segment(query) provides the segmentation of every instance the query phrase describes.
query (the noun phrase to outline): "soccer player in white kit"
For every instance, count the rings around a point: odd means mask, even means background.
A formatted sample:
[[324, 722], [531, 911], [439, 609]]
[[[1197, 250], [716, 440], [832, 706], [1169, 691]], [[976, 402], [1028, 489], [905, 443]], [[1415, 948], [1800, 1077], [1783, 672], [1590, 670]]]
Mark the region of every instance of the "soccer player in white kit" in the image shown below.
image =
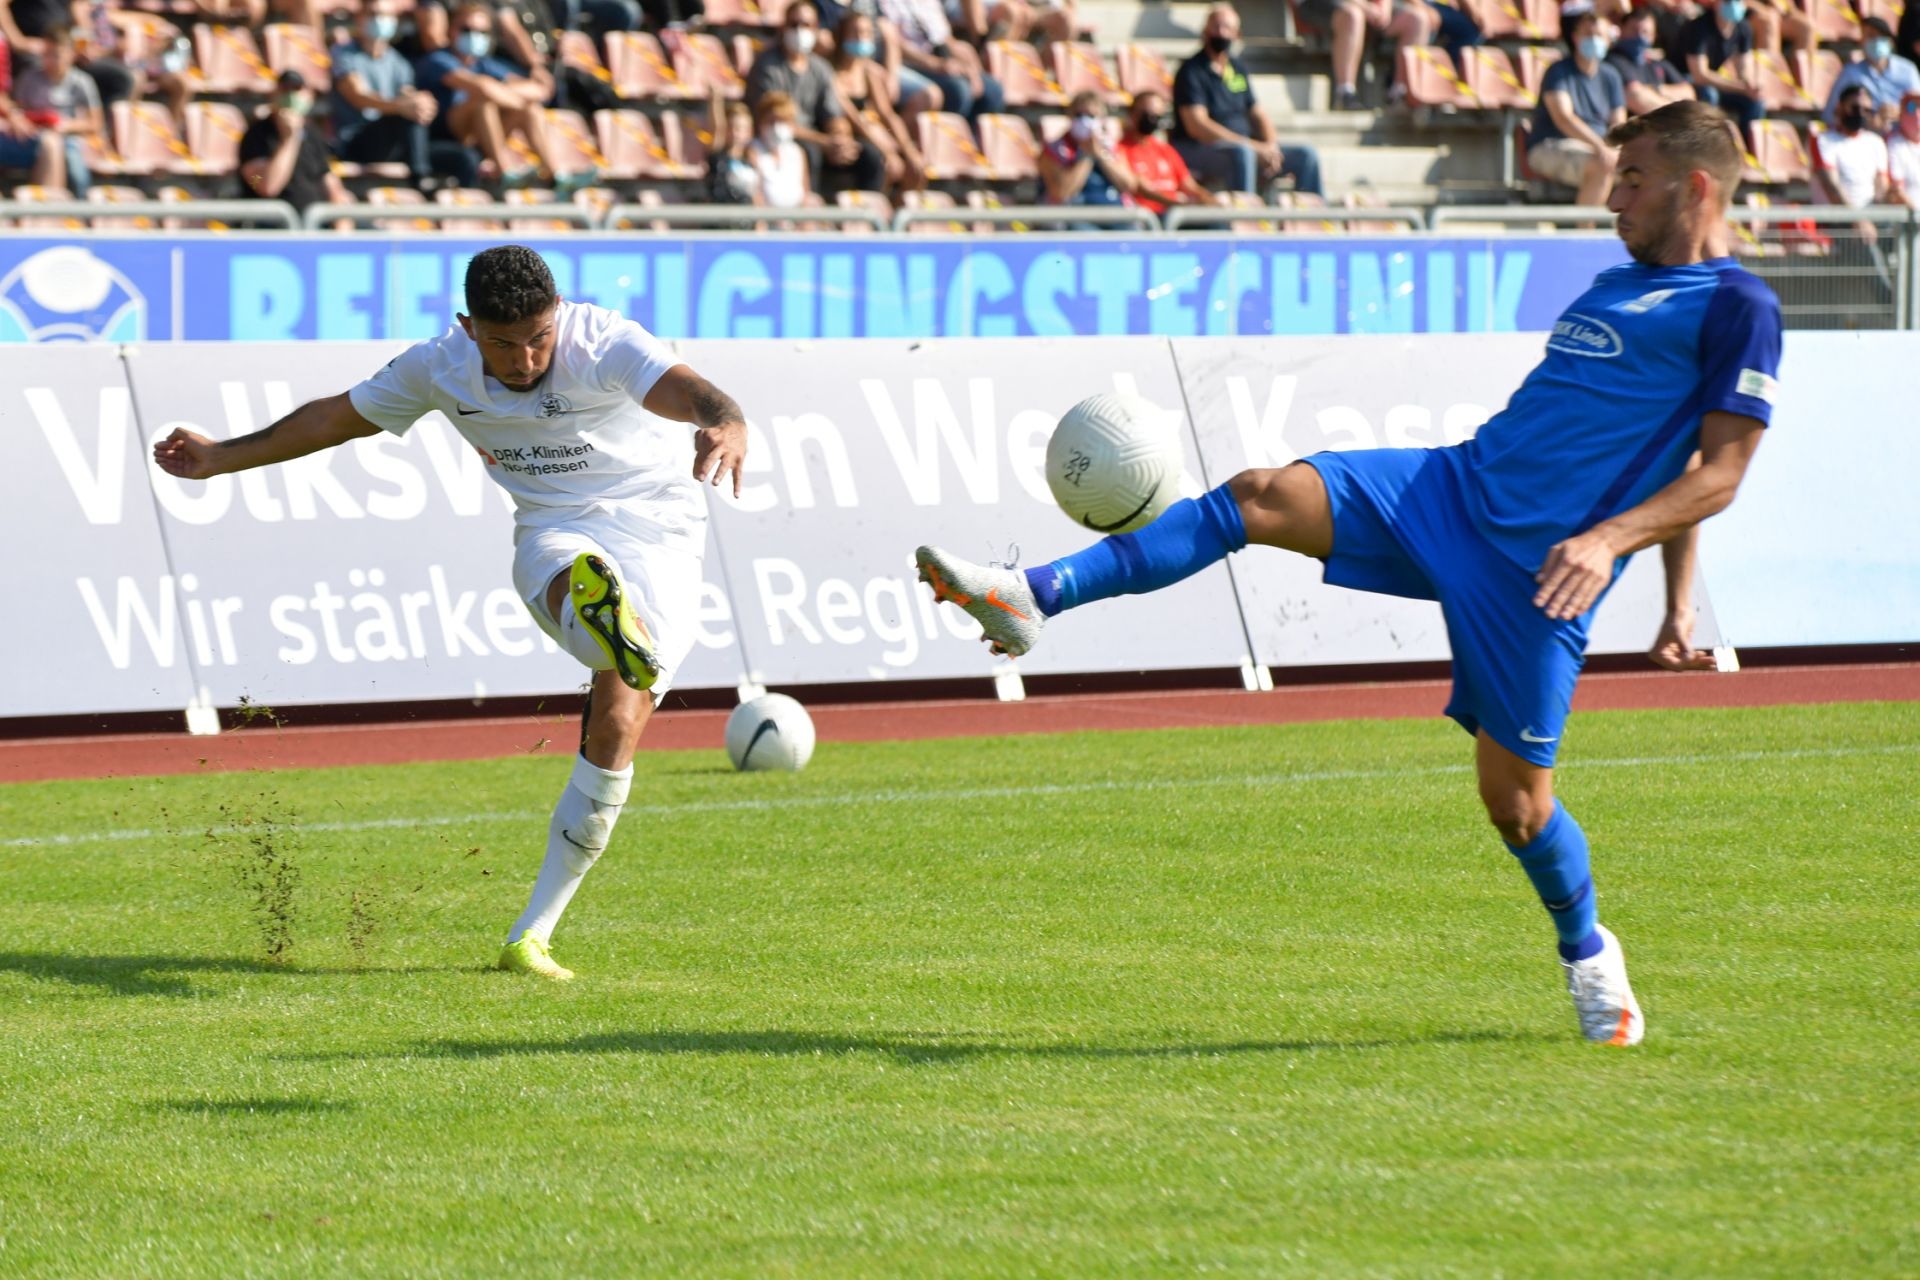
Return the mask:
[[[549, 936], [588, 869], [604, 849], [630, 789], [633, 752], [652, 711], [693, 644], [707, 518], [700, 481], [718, 485], [730, 475], [737, 496], [747, 434], [739, 405], [683, 363], [641, 326], [607, 309], [560, 300], [546, 263], [530, 248], [507, 244], [474, 257], [465, 277], [466, 313], [444, 335], [416, 344], [349, 392], [309, 403], [259, 432], [220, 442], [178, 428], [154, 447], [155, 462], [169, 474], [194, 480], [281, 462], [384, 431], [403, 436], [418, 419], [437, 409], [489, 461], [488, 471], [515, 503], [513, 583], [542, 629], [593, 671], [580, 753], [550, 822], [547, 850], [527, 907], [510, 931], [498, 967], [562, 981], [574, 976], [550, 957]], [[657, 419], [693, 424], [692, 440]]]

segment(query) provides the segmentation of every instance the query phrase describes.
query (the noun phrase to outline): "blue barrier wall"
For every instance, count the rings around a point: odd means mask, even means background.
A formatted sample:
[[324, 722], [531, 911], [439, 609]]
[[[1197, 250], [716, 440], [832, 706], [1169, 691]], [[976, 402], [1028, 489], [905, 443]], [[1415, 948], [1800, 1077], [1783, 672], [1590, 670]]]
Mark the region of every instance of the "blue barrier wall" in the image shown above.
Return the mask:
[[[551, 263], [563, 294], [621, 310], [665, 338], [941, 337], [1057, 335], [1212, 335], [1543, 331], [1597, 271], [1626, 259], [1612, 237], [1391, 238], [1045, 237], [868, 239], [859, 237], [583, 235], [530, 240]], [[235, 234], [186, 236], [0, 237], [0, 342], [422, 338], [441, 332], [460, 305], [459, 281], [470, 256], [498, 239]]]

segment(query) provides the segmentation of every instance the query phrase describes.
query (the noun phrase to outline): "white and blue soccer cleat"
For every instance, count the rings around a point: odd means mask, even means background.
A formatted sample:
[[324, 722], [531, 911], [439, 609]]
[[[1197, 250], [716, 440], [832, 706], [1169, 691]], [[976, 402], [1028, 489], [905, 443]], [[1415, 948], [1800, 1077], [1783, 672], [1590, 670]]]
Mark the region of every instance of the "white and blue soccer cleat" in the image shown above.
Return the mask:
[[1626, 1047], [1640, 1043], [1644, 1035], [1644, 1019], [1627, 977], [1624, 953], [1616, 937], [1603, 926], [1595, 926], [1603, 944], [1600, 952], [1585, 961], [1561, 961], [1583, 1034], [1587, 1040]]
[[977, 565], [935, 548], [923, 546], [914, 553], [920, 578], [931, 587], [937, 600], [956, 604], [982, 625], [984, 636], [996, 653], [1017, 657], [1031, 650], [1047, 620], [1038, 607], [1024, 571]]

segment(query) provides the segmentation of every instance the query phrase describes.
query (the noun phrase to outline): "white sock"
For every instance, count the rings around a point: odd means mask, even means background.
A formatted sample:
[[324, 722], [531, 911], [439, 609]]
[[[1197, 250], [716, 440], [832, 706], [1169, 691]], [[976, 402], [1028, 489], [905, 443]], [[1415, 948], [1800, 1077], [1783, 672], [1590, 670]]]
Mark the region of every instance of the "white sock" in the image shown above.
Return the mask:
[[633, 770], [631, 765], [620, 771], [604, 770], [577, 756], [570, 777], [551, 818], [547, 850], [527, 907], [510, 932], [509, 943], [529, 934], [547, 942], [586, 872], [605, 849], [630, 789]]
[[611, 670], [614, 664], [598, 640], [579, 620], [570, 592], [563, 600], [558, 620], [562, 641], [567, 651], [592, 670]]

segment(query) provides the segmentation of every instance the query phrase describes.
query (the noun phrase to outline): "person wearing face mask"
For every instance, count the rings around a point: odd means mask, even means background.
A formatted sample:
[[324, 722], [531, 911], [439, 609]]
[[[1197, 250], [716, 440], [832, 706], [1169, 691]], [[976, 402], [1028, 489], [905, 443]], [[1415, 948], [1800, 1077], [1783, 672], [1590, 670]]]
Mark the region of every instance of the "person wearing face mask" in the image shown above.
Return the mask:
[[1604, 140], [1609, 130], [1627, 119], [1625, 88], [1619, 73], [1604, 60], [1611, 42], [1611, 27], [1595, 12], [1589, 0], [1571, 0], [1561, 11], [1572, 55], [1551, 65], [1544, 76], [1530, 128], [1528, 165], [1544, 177], [1577, 189], [1576, 204], [1595, 207], [1605, 201], [1611, 184], [1616, 155]]
[[1700, 101], [1719, 106], [1739, 123], [1749, 153], [1753, 147], [1752, 125], [1766, 115], [1760, 92], [1754, 35], [1747, 17], [1747, 0], [1718, 0], [1711, 9], [1693, 20], [1683, 31], [1680, 42], [1685, 57], [1688, 74]]
[[1858, 208], [1888, 201], [1889, 150], [1885, 139], [1871, 127], [1872, 113], [1870, 92], [1865, 86], [1856, 84], [1840, 92], [1834, 129], [1812, 132], [1813, 203]]
[[1256, 100], [1245, 68], [1231, 51], [1241, 32], [1238, 13], [1231, 5], [1219, 4], [1210, 9], [1202, 30], [1203, 48], [1180, 65], [1173, 81], [1175, 117], [1170, 141], [1188, 167], [1203, 182], [1236, 191], [1255, 192], [1279, 175], [1292, 176], [1295, 190], [1321, 196], [1318, 154], [1311, 146], [1280, 146], [1270, 118]]
[[[1112, 149], [1103, 132], [1106, 114], [1105, 104], [1098, 94], [1082, 91], [1069, 103], [1070, 125], [1067, 133], [1042, 148], [1037, 162], [1045, 193], [1045, 203], [1050, 205], [1117, 206], [1140, 185], [1124, 161]], [[1101, 230], [1098, 223], [1074, 229]]]
[[797, 110], [792, 98], [776, 91], [763, 95], [754, 111], [755, 134], [747, 149], [747, 156], [759, 179], [760, 205], [776, 208], [798, 208], [805, 205], [811, 192], [807, 157], [797, 140]]
[[310, 119], [315, 99], [300, 72], [289, 70], [279, 75], [269, 110], [251, 123], [238, 146], [243, 195], [283, 201], [302, 211], [311, 205], [325, 202], [346, 203], [351, 199], [342, 182], [332, 169], [332, 154]]
[[1920, 94], [1909, 94], [1901, 101], [1896, 129], [1887, 141], [1889, 182], [1888, 201], [1906, 204], [1910, 208], [1920, 208]]
[[1126, 127], [1114, 151], [1137, 181], [1130, 201], [1161, 215], [1173, 204], [1213, 204], [1215, 196], [1195, 180], [1177, 151], [1161, 137], [1168, 105], [1163, 95], [1150, 90], [1137, 95], [1130, 106]]
[[835, 90], [843, 112], [860, 136], [883, 156], [888, 188], [922, 189], [926, 186], [925, 161], [911, 132], [893, 104], [893, 91], [885, 69], [878, 60], [881, 53], [873, 17], [851, 10], [843, 15], [835, 30], [835, 50], [831, 60]]
[[957, 36], [941, 0], [879, 0], [879, 11], [889, 35], [890, 53], [897, 50], [898, 103], [903, 111], [944, 110], [974, 119], [983, 114], [998, 114], [1005, 110], [1004, 90], [997, 79], [986, 72], [978, 50]]
[[817, 52], [820, 34], [818, 12], [813, 4], [803, 0], [787, 9], [779, 43], [761, 53], [749, 71], [746, 93], [748, 103], [756, 108], [767, 95], [778, 92], [793, 104], [795, 137], [808, 158], [811, 187], [829, 198], [843, 190], [881, 191], [885, 188], [886, 163], [880, 150], [857, 134], [836, 88], [834, 66]]
[[[506, 185], [522, 185], [530, 180], [555, 181], [544, 107], [553, 95], [553, 79], [543, 66], [526, 70], [494, 54], [492, 9], [487, 3], [463, 3], [452, 16], [452, 46], [430, 54], [414, 68], [418, 84], [433, 95], [439, 107], [431, 125], [434, 137], [478, 148]], [[522, 135], [537, 157], [537, 165], [526, 168], [506, 141], [514, 133]], [[568, 184], [590, 175], [563, 175]]]
[[1656, 22], [1652, 8], [1642, 7], [1630, 12], [1621, 23], [1621, 33], [1609, 50], [1606, 61], [1621, 77], [1625, 90], [1628, 116], [1644, 115], [1670, 102], [1695, 99], [1693, 88], [1680, 73], [1663, 55], [1656, 42]]
[[1825, 112], [1825, 119], [1829, 126], [1838, 126], [1837, 110], [1843, 93], [1857, 85], [1868, 92], [1871, 127], [1881, 131], [1893, 127], [1904, 95], [1920, 91], [1920, 66], [1895, 52], [1892, 27], [1880, 17], [1865, 18], [1861, 24], [1865, 38], [1862, 48], [1862, 59], [1848, 64], [1834, 84]]
[[460, 185], [474, 185], [479, 175], [479, 153], [451, 140], [432, 141], [428, 127], [439, 112], [434, 96], [415, 87], [413, 65], [392, 46], [399, 27], [397, 0], [372, 0], [358, 22], [356, 42], [333, 48], [332, 114], [336, 149], [341, 158], [355, 164], [406, 163], [416, 184], [437, 171], [451, 176]]

